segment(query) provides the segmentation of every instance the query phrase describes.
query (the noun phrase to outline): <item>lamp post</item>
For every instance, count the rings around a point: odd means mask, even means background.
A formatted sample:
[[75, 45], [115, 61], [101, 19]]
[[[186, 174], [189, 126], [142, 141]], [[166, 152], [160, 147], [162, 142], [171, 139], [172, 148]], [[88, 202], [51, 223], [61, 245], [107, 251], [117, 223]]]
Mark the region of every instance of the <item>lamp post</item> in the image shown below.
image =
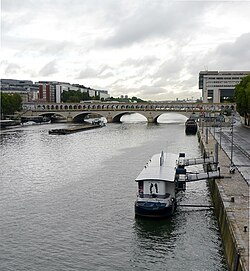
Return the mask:
[[222, 128], [222, 120], [220, 118], [220, 150], [222, 146], [221, 147], [221, 142]]
[[231, 160], [230, 158], [231, 162], [231, 167], [233, 164], [233, 126], [234, 122], [233, 124], [234, 118], [234, 114], [232, 114], [231, 129]]
[[232, 113], [231, 124], [231, 151], [230, 166], [230, 173], [234, 173], [235, 172], [235, 168], [233, 162], [233, 134], [234, 118], [234, 113]]

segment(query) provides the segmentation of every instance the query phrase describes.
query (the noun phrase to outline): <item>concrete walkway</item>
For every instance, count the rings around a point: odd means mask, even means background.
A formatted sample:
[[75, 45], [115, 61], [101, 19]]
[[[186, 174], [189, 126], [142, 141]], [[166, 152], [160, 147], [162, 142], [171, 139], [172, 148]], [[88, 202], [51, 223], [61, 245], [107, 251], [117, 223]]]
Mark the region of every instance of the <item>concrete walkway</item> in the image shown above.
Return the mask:
[[242, 175], [246, 181], [250, 186], [250, 128], [243, 126], [240, 121], [240, 117], [236, 117], [233, 129], [233, 148], [232, 147], [232, 127], [223, 127], [222, 129], [218, 128], [211, 128], [211, 132], [214, 136], [214, 129], [215, 131], [215, 137], [218, 142], [221, 143], [222, 148], [231, 160], [231, 150], [233, 149], [233, 153], [232, 158], [233, 163], [237, 168]]
[[[234, 250], [228, 246], [227, 241], [228, 237], [222, 237], [225, 249], [225, 252], [229, 267], [229, 270], [249, 270], [249, 196], [250, 160], [247, 156], [250, 152], [250, 129], [245, 128], [238, 124], [234, 129], [234, 141], [239, 147], [234, 146], [233, 158], [233, 162], [236, 166], [235, 173], [230, 173], [229, 169], [231, 162], [231, 133], [230, 128], [223, 128], [224, 131], [220, 131], [220, 128], [210, 128], [210, 131], [208, 139], [208, 144], [206, 144], [205, 135], [206, 133], [204, 128], [203, 134], [200, 130], [201, 139], [207, 153], [212, 154], [214, 153], [216, 139], [221, 143], [222, 149], [219, 148], [219, 165], [221, 169], [221, 175], [225, 177], [214, 181], [216, 185], [225, 211], [226, 217], [222, 224], [226, 221], [230, 234], [234, 248]], [[225, 225], [219, 225], [222, 232], [225, 228]], [[225, 136], [223, 136], [221, 132], [223, 132]]]

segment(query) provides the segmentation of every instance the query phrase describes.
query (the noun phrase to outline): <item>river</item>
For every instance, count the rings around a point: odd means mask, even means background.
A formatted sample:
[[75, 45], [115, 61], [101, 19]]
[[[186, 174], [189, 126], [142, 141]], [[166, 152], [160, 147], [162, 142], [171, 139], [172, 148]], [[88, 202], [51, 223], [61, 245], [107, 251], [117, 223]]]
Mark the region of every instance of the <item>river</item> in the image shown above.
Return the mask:
[[[0, 208], [0, 271], [33, 270], [37, 271], [96, 270], [148, 270], [227, 271], [222, 244], [216, 220], [211, 210], [202, 210], [180, 207], [175, 215], [169, 219], [156, 221], [134, 218], [134, 202], [136, 198], [136, 184], [134, 180], [153, 154], [163, 151], [176, 153], [183, 152], [190, 157], [201, 157], [197, 136], [186, 136], [184, 130], [185, 118], [179, 115], [163, 116], [158, 126], [138, 121], [137, 116], [125, 116], [120, 124], [111, 123], [102, 128], [68, 135], [48, 135], [48, 129], [65, 127], [65, 124], [52, 124], [28, 126], [1, 131], [0, 141], [1, 157]], [[206, 180], [187, 184], [187, 189], [182, 197], [182, 203], [194, 203], [211, 204]], [[195, 166], [192, 170], [200, 169]]]

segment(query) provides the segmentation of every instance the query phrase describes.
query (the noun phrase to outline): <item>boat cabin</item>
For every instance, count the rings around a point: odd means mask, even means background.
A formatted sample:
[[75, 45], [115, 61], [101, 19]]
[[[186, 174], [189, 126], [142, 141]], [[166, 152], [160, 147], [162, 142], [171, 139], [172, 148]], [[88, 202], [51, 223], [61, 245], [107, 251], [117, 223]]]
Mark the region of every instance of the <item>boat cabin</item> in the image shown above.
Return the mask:
[[141, 198], [162, 198], [175, 197], [175, 172], [174, 168], [176, 167], [176, 155], [169, 153], [163, 153], [154, 155], [145, 166], [144, 168], [135, 181], [138, 182], [138, 196]]

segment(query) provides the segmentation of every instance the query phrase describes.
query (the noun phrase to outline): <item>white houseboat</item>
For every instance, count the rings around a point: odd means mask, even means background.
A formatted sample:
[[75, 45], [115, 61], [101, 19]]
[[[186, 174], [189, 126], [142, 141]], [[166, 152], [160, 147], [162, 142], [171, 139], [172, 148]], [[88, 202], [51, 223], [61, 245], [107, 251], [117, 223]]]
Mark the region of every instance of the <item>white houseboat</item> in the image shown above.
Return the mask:
[[176, 185], [175, 181], [176, 154], [167, 153], [163, 153], [156, 154], [152, 157], [139, 175], [135, 180], [138, 184], [138, 189], [137, 198], [135, 204], [135, 216], [156, 217], [166, 217], [170, 216], [174, 213], [176, 206]]
[[[193, 158], [189, 159], [185, 158], [185, 153], [180, 153], [179, 156], [175, 154], [162, 152], [162, 153], [154, 155], [149, 161], [135, 180], [138, 184], [138, 189], [137, 198], [135, 202], [135, 216], [162, 218], [172, 216], [177, 207], [177, 202], [176, 197], [179, 191], [186, 191], [186, 183], [196, 181], [217, 178], [222, 178], [218, 164], [214, 159], [214, 157], [202, 158]], [[185, 166], [196, 165], [197, 164], [207, 164], [206, 168], [206, 172], [187, 173]]]

